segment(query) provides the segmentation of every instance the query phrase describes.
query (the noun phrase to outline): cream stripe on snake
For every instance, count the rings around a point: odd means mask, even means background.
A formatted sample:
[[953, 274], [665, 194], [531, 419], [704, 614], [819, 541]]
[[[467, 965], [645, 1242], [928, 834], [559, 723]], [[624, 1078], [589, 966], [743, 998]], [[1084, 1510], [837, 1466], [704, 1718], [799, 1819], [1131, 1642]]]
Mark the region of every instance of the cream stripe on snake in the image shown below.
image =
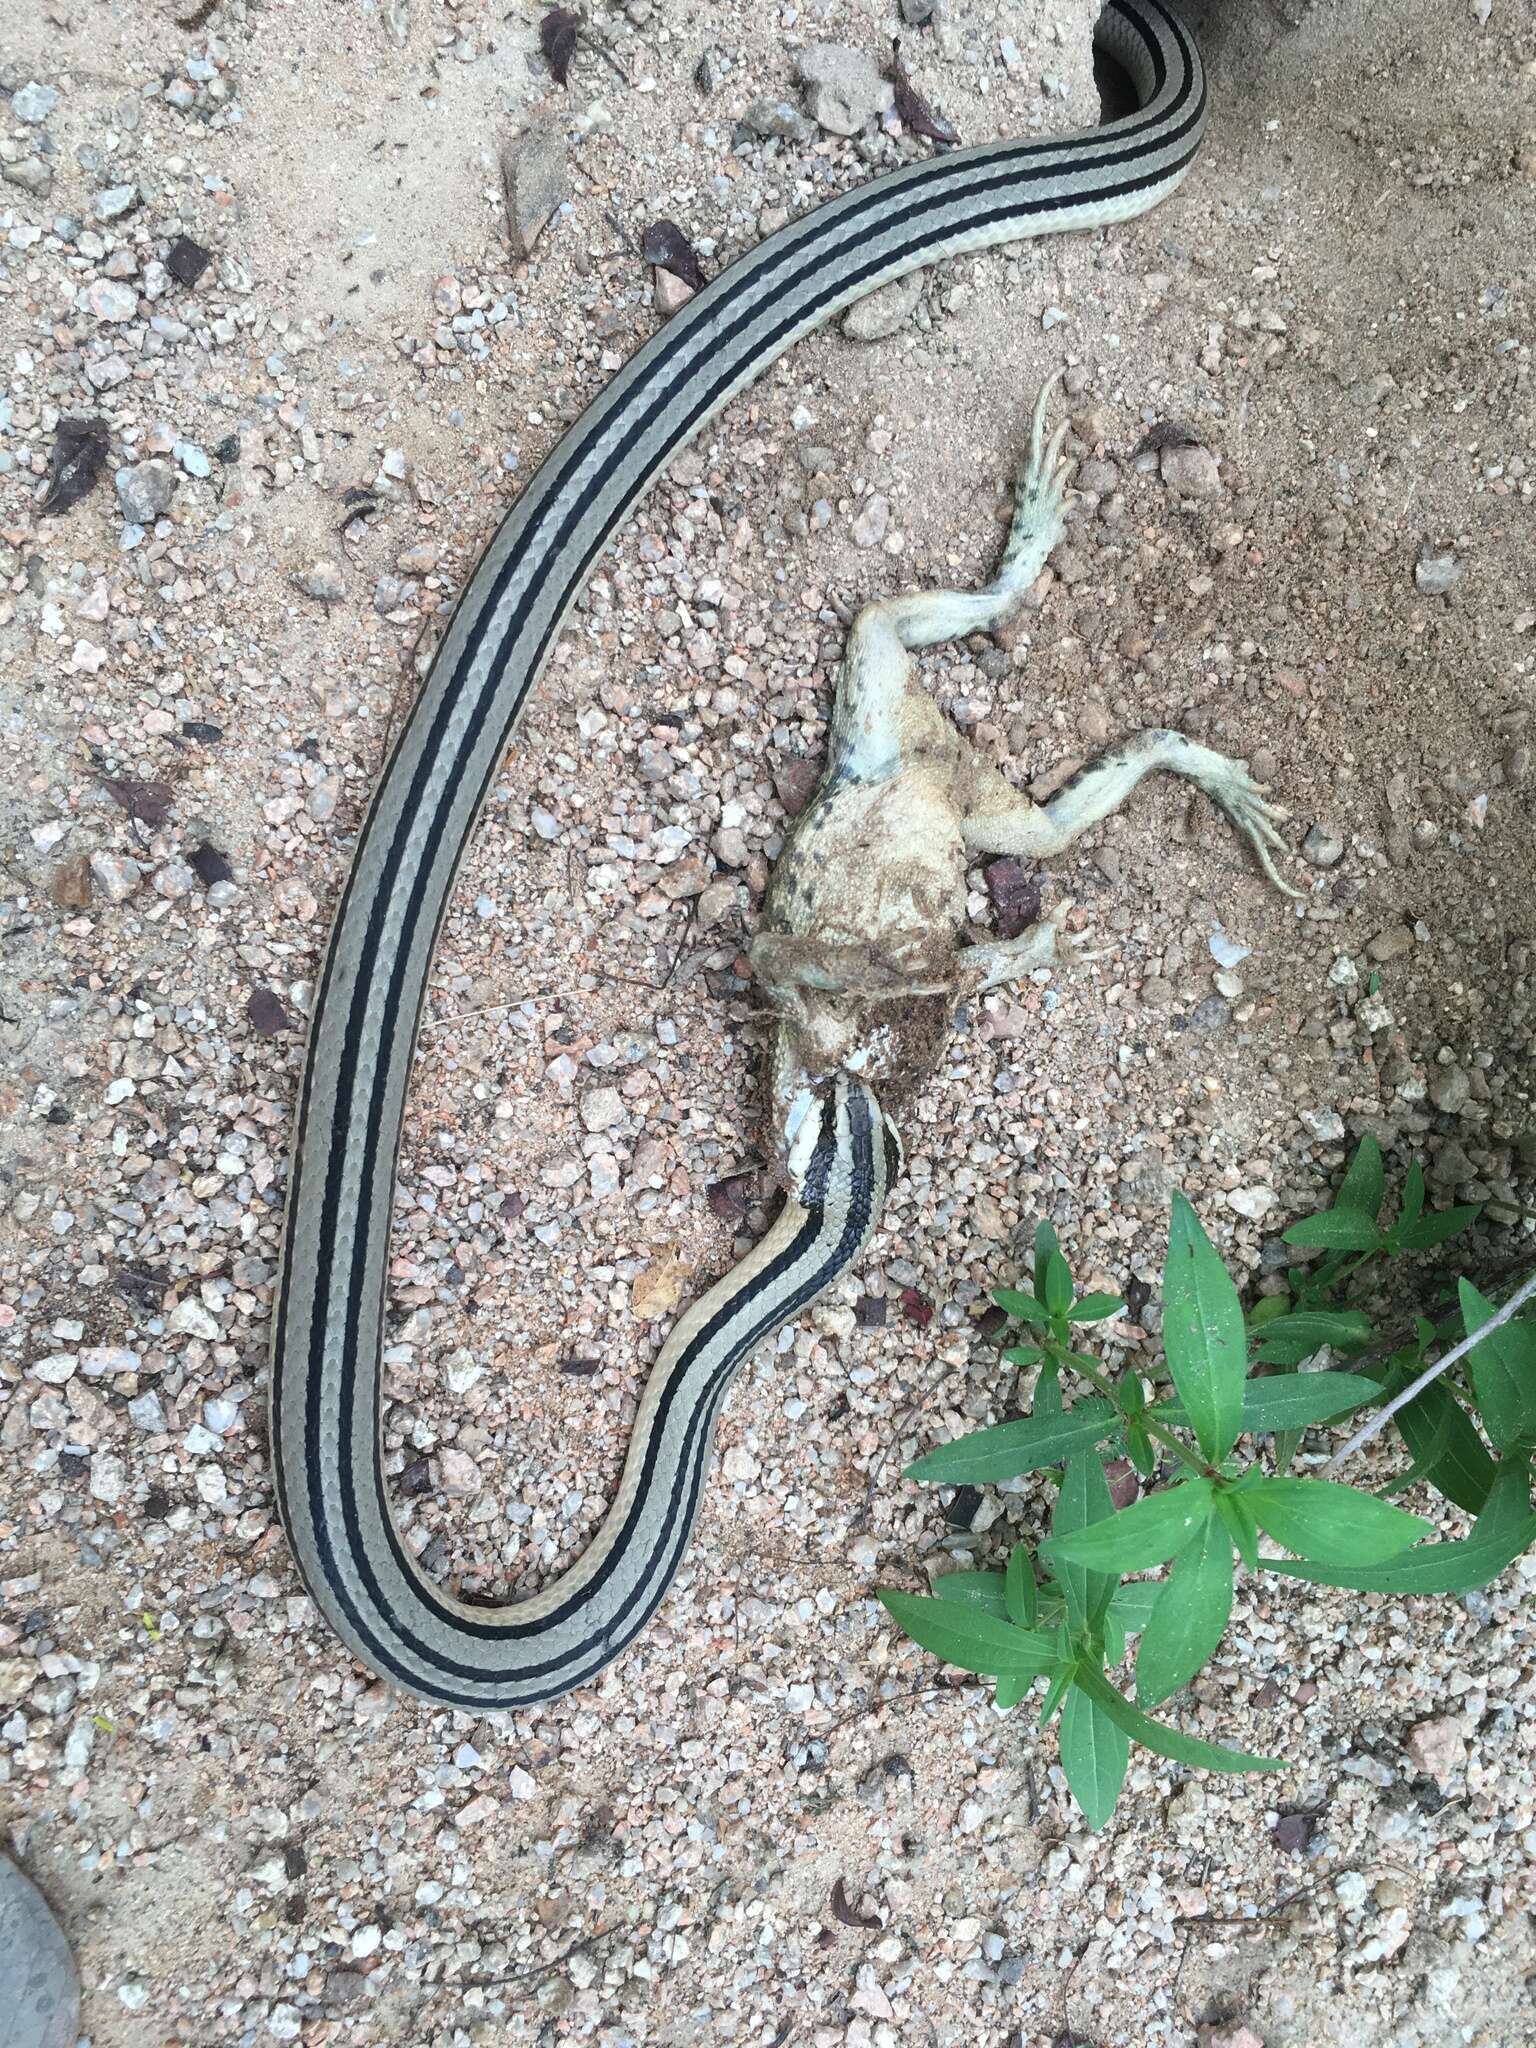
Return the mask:
[[607, 539], [679, 448], [793, 342], [881, 284], [944, 257], [1057, 230], [1095, 228], [1140, 214], [1178, 184], [1198, 148], [1206, 118], [1203, 75], [1191, 38], [1162, 0], [1108, 0], [1095, 39], [1132, 79], [1140, 111], [1117, 123], [1063, 139], [963, 149], [877, 180], [780, 231], [709, 284], [615, 376], [522, 491], [461, 595], [415, 707], [393, 751], [364, 824], [318, 986], [297, 1126], [272, 1368], [272, 1450], [279, 1507], [307, 1588], [345, 1643], [376, 1672], [434, 1702], [489, 1710], [549, 1700], [593, 1677], [645, 1626], [673, 1579], [697, 1511], [721, 1398], [744, 1356], [847, 1269], [873, 1229], [899, 1155], [869, 1091], [845, 1081], [829, 1106], [804, 1205], [790, 1200], [765, 1241], [682, 1319], [652, 1368], [616, 1497], [595, 1539], [568, 1571], [533, 1599], [494, 1608], [463, 1603], [428, 1580], [394, 1526], [380, 1454], [381, 1356], [394, 1176], [415, 1038], [439, 924], [486, 790], [555, 637]]

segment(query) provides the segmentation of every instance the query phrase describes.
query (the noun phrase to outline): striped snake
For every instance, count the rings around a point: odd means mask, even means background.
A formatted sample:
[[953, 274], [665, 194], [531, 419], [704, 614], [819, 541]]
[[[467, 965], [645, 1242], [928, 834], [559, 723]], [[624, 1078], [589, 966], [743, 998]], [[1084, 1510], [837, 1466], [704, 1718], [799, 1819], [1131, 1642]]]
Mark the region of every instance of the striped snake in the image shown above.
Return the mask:
[[845, 1273], [871, 1235], [900, 1160], [899, 1146], [868, 1086], [844, 1074], [795, 1139], [796, 1185], [765, 1239], [676, 1324], [650, 1373], [613, 1503], [588, 1549], [535, 1597], [491, 1608], [458, 1599], [427, 1578], [395, 1527], [381, 1452], [382, 1350], [394, 1178], [415, 1041], [440, 924], [484, 796], [560, 628], [611, 535], [682, 446], [795, 341], [865, 295], [923, 264], [1048, 232], [1097, 228], [1141, 214], [1180, 183], [1201, 142], [1206, 106], [1202, 67], [1189, 34], [1163, 0], [1107, 0], [1095, 41], [1130, 77], [1140, 110], [1115, 124], [1063, 138], [961, 149], [875, 180], [778, 231], [706, 286], [618, 372], [521, 491], [462, 592], [364, 821], [318, 986], [297, 1116], [272, 1371], [272, 1453], [278, 1505], [307, 1589], [346, 1645], [376, 1673], [434, 1703], [478, 1711], [549, 1701], [596, 1676], [647, 1624], [675, 1576], [699, 1508], [719, 1408], [736, 1369], [761, 1341]]

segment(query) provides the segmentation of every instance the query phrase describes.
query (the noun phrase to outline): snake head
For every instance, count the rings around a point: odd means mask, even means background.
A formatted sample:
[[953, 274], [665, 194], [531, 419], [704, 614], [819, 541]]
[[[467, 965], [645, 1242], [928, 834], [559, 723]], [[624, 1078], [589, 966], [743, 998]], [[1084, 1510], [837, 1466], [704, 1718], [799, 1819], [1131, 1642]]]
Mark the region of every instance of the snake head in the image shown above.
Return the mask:
[[892, 1185], [902, 1170], [903, 1151], [898, 1131], [866, 1083], [846, 1073], [838, 1073], [823, 1090], [804, 1085], [791, 1097], [779, 1137], [780, 1167], [791, 1198], [806, 1209], [848, 1200], [859, 1177], [876, 1172], [886, 1188]]

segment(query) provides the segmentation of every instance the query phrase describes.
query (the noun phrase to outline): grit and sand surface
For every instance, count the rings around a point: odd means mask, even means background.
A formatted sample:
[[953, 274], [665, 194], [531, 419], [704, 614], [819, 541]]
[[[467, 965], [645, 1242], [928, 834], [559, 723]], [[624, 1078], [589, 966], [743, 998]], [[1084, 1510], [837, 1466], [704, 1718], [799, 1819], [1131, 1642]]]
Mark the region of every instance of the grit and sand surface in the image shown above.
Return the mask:
[[[1536, 689], [1532, 332], [1536, 15], [1518, 0], [1205, 7], [1214, 126], [1186, 188], [1140, 223], [946, 266], [878, 340], [814, 337], [732, 405], [619, 534], [498, 783], [443, 941], [402, 1166], [387, 1445], [412, 1543], [481, 1591], [542, 1582], [599, 1520], [646, 1364], [675, 1309], [764, 1222], [757, 1089], [765, 1034], [740, 957], [772, 857], [816, 762], [846, 607], [903, 584], [988, 575], [1034, 389], [1065, 362], [1083, 495], [1051, 581], [1018, 628], [924, 663], [939, 699], [1027, 785], [1139, 724], [1175, 724], [1249, 760], [1292, 811], [1299, 914], [1187, 791], [1152, 788], [1048, 877], [1102, 959], [977, 1006], [908, 1131], [909, 1175], [861, 1269], [742, 1373], [692, 1556], [655, 1627], [601, 1682], [545, 1711], [471, 1722], [388, 1694], [352, 1665], [303, 1600], [273, 1510], [264, 1451], [267, 1326], [305, 1004], [361, 810], [434, 628], [511, 491], [658, 318], [639, 234], [665, 214], [717, 265], [803, 206], [927, 148], [900, 135], [737, 137], [753, 100], [792, 100], [796, 50], [829, 41], [882, 57], [897, 26], [917, 83], [969, 140], [1093, 121], [1087, 4], [945, 6], [927, 31], [850, 0], [771, 9], [635, 0], [554, 89], [527, 8], [49, 2], [7, 8], [1, 134], [0, 689], [0, 1173], [0, 1764], [11, 1849], [53, 1901], [77, 1951], [93, 2048], [223, 2043], [1109, 2044], [1351, 2040], [1366, 2048], [1530, 2041], [1536, 1706], [1527, 1560], [1466, 1601], [1396, 1603], [1248, 1581], [1220, 1656], [1173, 1712], [1186, 1727], [1296, 1759], [1281, 1779], [1205, 1779], [1137, 1754], [1116, 1822], [1085, 1833], [1045, 1737], [896, 1638], [871, 1589], [991, 1556], [1044, 1502], [1032, 1481], [956, 1512], [900, 1475], [920, 1449], [1008, 1411], [1015, 1389], [971, 1324], [1046, 1212], [1084, 1280], [1127, 1290], [1142, 1319], [1105, 1335], [1113, 1359], [1152, 1339], [1169, 1188], [1181, 1185], [1238, 1266], [1256, 1271], [1363, 1130], [1487, 1213], [1467, 1256], [1489, 1274], [1520, 1263], [1533, 1190], [1530, 721]], [[509, 253], [497, 153], [540, 108], [555, 112], [571, 197], [523, 265]], [[59, 415], [107, 421], [107, 468], [70, 512], [40, 507]], [[1135, 452], [1165, 422], [1212, 451], [1182, 465]]]

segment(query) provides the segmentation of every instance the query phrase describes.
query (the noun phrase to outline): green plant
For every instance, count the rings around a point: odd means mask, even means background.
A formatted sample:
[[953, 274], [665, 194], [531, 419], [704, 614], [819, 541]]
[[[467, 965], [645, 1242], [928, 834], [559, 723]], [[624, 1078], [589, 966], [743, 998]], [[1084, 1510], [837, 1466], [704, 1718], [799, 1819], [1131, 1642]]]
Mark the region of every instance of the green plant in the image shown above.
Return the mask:
[[[1281, 1770], [1284, 1761], [1208, 1744], [1151, 1717], [1210, 1659], [1228, 1628], [1237, 1568], [1389, 1593], [1456, 1593], [1486, 1584], [1536, 1540], [1529, 1461], [1536, 1444], [1536, 1324], [1515, 1314], [1536, 1292], [1535, 1274], [1498, 1310], [1463, 1278], [1456, 1293], [1465, 1338], [1429, 1365], [1437, 1325], [1420, 1315], [1413, 1339], [1383, 1357], [1361, 1297], [1369, 1264], [1441, 1244], [1476, 1218], [1475, 1207], [1425, 1213], [1423, 1172], [1412, 1166], [1394, 1222], [1384, 1227], [1385, 1183], [1378, 1144], [1363, 1140], [1331, 1207], [1286, 1231], [1286, 1243], [1326, 1254], [1317, 1265], [1299, 1264], [1245, 1316], [1236, 1287], [1185, 1198], [1175, 1194], [1163, 1290], [1164, 1376], [1151, 1386], [1137, 1370], [1114, 1372], [1079, 1348], [1081, 1328], [1121, 1312], [1115, 1296], [1079, 1296], [1051, 1225], [1036, 1230], [1031, 1291], [997, 1290], [995, 1303], [1030, 1334], [1005, 1352], [1014, 1365], [1037, 1368], [1031, 1413], [936, 1448], [909, 1468], [908, 1477], [936, 1484], [985, 1484], [1039, 1471], [1057, 1487], [1048, 1536], [1014, 1544], [1002, 1569], [941, 1576], [930, 1597], [881, 1588], [879, 1598], [903, 1631], [946, 1662], [995, 1681], [997, 1705], [1010, 1708], [1043, 1683], [1042, 1726], [1060, 1714], [1060, 1759], [1071, 1791], [1092, 1827], [1109, 1820], [1124, 1780], [1132, 1740], [1182, 1763], [1229, 1771]], [[1338, 1465], [1390, 1419], [1411, 1455], [1408, 1469], [1378, 1493], [1332, 1479]], [[1373, 1415], [1318, 1476], [1292, 1477], [1289, 1468], [1309, 1426], [1341, 1423], [1367, 1409]], [[1388, 1498], [1422, 1483], [1475, 1518], [1462, 1538], [1427, 1540], [1432, 1524]], [[1167, 1483], [1117, 1509], [1105, 1468], [1123, 1457], [1145, 1481], [1175, 1467]], [[1136, 1636], [1133, 1701], [1110, 1679]], [[1354, 1367], [1309, 1370], [1326, 1348]], [[1260, 1554], [1261, 1535], [1291, 1556]], [[1068, 1406], [1063, 1383], [1086, 1383]], [[1160, 1579], [1127, 1578], [1167, 1566]], [[1252, 1440], [1269, 1439], [1267, 1462]]]

